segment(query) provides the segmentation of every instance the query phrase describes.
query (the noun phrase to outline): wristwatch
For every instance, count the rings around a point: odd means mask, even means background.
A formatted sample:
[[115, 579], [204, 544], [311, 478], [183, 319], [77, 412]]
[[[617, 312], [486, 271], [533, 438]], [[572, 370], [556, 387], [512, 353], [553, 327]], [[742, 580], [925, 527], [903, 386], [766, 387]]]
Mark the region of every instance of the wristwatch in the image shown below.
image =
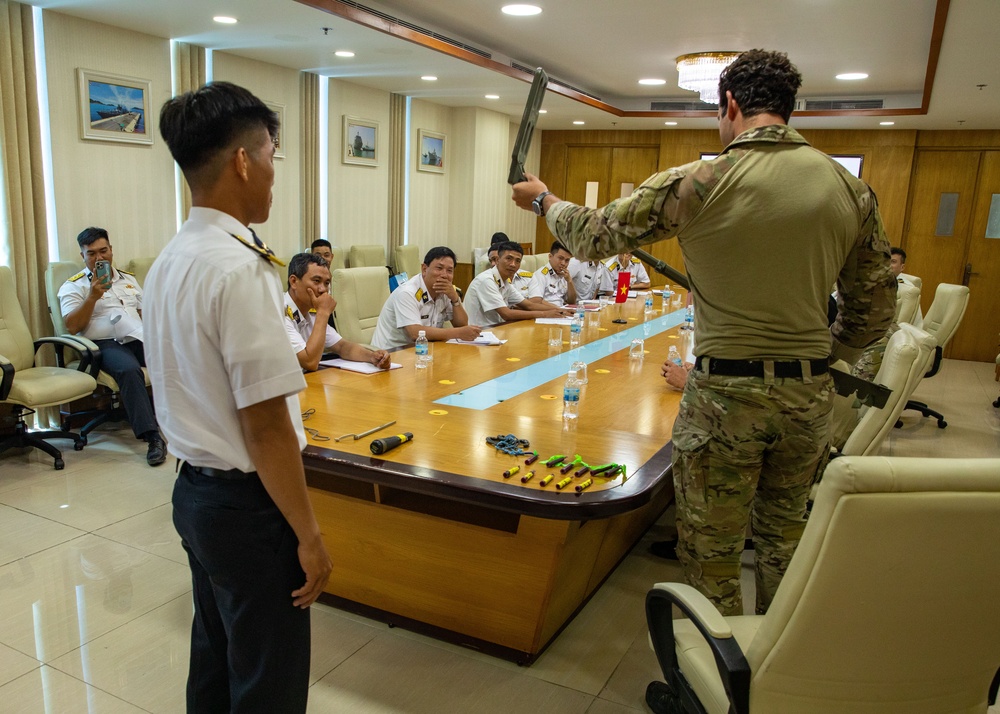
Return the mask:
[[546, 196], [552, 195], [551, 191], [544, 191], [535, 198], [532, 202], [532, 207], [535, 214], [540, 217], [545, 216], [543, 201]]

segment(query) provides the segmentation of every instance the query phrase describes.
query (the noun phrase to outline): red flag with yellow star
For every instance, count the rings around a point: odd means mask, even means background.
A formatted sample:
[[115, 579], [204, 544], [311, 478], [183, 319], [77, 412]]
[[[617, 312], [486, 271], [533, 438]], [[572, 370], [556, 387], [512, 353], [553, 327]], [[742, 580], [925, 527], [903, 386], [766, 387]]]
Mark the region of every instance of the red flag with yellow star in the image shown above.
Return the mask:
[[626, 270], [621, 270], [618, 275], [618, 281], [615, 296], [615, 303], [624, 303], [628, 296], [629, 288], [631, 281], [631, 273]]

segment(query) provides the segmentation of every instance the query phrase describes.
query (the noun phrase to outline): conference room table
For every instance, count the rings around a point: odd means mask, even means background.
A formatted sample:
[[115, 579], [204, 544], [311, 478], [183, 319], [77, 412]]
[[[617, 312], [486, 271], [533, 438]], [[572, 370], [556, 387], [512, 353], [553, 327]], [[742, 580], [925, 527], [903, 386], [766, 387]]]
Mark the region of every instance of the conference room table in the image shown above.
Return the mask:
[[[398, 369], [368, 375], [328, 367], [308, 375], [301, 402], [311, 434], [303, 456], [310, 497], [335, 568], [320, 601], [524, 664], [530, 664], [585, 603], [672, 500], [670, 435], [681, 393], [666, 385], [659, 371], [671, 344], [686, 354], [690, 333], [680, 330], [684, 312], [679, 299], [664, 311], [657, 296], [653, 315], [645, 315], [642, 296], [586, 314], [580, 347], [569, 348], [569, 326], [562, 327], [563, 345], [549, 346], [550, 326], [530, 320], [498, 325], [491, 331], [505, 343], [499, 347], [431, 342], [433, 361], [427, 369], [417, 369], [413, 347], [391, 352]], [[588, 363], [587, 384], [582, 387], [578, 419], [563, 420], [563, 388], [570, 365], [578, 359]], [[546, 466], [544, 461], [556, 454], [591, 465], [622, 463], [626, 472], [613, 478], [560, 472], [561, 465]], [[487, 438], [510, 434], [527, 441], [540, 458], [532, 466], [487, 444]], [[369, 448], [373, 440], [409, 432], [413, 439], [377, 457]], [[363, 438], [336, 438], [366, 431], [391, 421], [395, 424]], [[634, 339], [643, 339], [642, 357], [629, 356]], [[503, 474], [517, 465], [518, 472], [507, 478]]]

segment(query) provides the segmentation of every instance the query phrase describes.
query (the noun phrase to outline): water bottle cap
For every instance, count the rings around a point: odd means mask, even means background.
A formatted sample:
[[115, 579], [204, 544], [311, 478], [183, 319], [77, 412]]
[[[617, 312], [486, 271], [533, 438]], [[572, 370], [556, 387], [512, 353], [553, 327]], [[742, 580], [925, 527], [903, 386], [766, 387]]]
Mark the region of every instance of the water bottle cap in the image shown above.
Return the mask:
[[426, 333], [424, 330], [420, 330], [419, 332], [418, 330], [418, 339], [426, 337]]

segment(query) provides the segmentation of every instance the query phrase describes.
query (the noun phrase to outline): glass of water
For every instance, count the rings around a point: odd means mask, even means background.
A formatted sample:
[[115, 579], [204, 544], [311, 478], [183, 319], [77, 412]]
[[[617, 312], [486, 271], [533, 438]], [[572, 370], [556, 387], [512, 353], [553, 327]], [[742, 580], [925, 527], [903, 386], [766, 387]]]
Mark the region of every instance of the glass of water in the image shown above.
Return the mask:
[[642, 359], [644, 356], [644, 340], [640, 338], [637, 338], [632, 340], [629, 350], [629, 357], [632, 359]]

